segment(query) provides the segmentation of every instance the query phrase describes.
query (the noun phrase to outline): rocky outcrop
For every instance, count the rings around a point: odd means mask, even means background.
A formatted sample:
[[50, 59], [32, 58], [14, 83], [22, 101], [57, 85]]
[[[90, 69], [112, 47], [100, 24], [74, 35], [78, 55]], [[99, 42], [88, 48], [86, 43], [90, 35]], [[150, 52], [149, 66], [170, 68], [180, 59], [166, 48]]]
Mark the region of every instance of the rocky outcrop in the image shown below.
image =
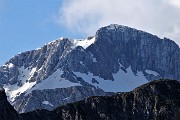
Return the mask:
[[93, 97], [87, 98], [82, 101], [77, 102], [72, 104], [68, 104], [64, 106], [59, 107], [52, 111], [42, 110], [38, 110], [27, 113], [21, 114], [21, 117], [25, 120], [81, 120], [175, 120], [176, 113], [180, 110], [180, 82], [173, 80], [157, 80], [159, 81], [154, 81], [147, 84], [141, 86], [128, 93], [120, 93], [116, 95], [111, 96], [97, 97]]
[[0, 88], [0, 119], [3, 120], [19, 120], [19, 116], [17, 112], [15, 110], [10, 104], [7, 100], [6, 93], [5, 95], [5, 90], [2, 88]]
[[[102, 96], [106, 95], [106, 92], [116, 92], [129, 91], [143, 84], [155, 79], [164, 78], [175, 79], [180, 80], [180, 47], [174, 42], [166, 38], [161, 39], [154, 35], [138, 30], [124, 26], [116, 25], [110, 25], [101, 28], [97, 31], [95, 37], [90, 37], [84, 41], [65, 38], [61, 38], [49, 43], [38, 49], [21, 53], [15, 56], [0, 68], [0, 86], [4, 88], [8, 96], [8, 99], [18, 112], [26, 112], [38, 108], [51, 110], [60, 105], [81, 100], [88, 96]], [[55, 96], [59, 101], [50, 99]], [[72, 99], [67, 99], [69, 97]]]

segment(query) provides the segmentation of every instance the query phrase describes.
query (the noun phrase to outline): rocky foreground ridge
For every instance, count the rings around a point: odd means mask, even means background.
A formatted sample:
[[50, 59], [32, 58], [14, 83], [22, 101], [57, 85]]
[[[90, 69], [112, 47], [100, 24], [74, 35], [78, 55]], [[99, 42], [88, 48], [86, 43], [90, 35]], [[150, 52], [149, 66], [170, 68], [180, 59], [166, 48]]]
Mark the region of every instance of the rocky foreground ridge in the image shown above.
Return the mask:
[[27, 113], [19, 114], [15, 111], [13, 107], [9, 104], [6, 98], [5, 91], [1, 88], [0, 95], [0, 119], [3, 120], [174, 120], [178, 119], [178, 111], [180, 111], [180, 82], [175, 80], [168, 80], [162, 79], [160, 80], [156, 80], [148, 83], [137, 88], [130, 92], [120, 93], [110, 96], [98, 96], [90, 97], [78, 102], [68, 104], [58, 107], [52, 111], [44, 110], [35, 110]]

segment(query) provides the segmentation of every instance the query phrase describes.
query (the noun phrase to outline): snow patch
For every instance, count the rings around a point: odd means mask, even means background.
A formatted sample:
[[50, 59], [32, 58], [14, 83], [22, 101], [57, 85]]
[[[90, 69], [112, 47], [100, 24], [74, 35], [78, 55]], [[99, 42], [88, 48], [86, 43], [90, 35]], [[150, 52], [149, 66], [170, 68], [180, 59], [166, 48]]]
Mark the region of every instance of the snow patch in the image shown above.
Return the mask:
[[36, 48], [36, 50], [41, 50], [43, 48]]
[[71, 40], [73, 45], [72, 48], [73, 49], [77, 47], [77, 46], [81, 46], [85, 49], [95, 42], [95, 37], [91, 38], [93, 39], [87, 39], [83, 40], [77, 39]]
[[124, 30], [126, 27], [121, 25], [116, 24], [112, 24], [108, 26], [105, 27], [109, 30], [113, 30], [119, 28], [120, 30], [120, 28]]
[[67, 97], [63, 99], [64, 101], [70, 99], [70, 97]]
[[9, 63], [8, 66], [9, 69], [13, 67], [15, 65], [11, 63]]
[[78, 83], [74, 83], [68, 80], [66, 80], [63, 78], [61, 78], [61, 76], [63, 73], [64, 72], [59, 69], [46, 79], [41, 81], [40, 83], [36, 83], [36, 81], [34, 82], [30, 82], [30, 80], [33, 76], [36, 71], [36, 68], [28, 69], [30, 68], [24, 68], [23, 66], [19, 68], [18, 67], [19, 72], [18, 81], [16, 84], [12, 85], [8, 84], [9, 85], [5, 85], [4, 84], [3, 89], [4, 87], [6, 94], [7, 92], [8, 100], [12, 102], [16, 99], [14, 98], [18, 96], [22, 93], [26, 93], [26, 95], [30, 93], [31, 91], [36, 90], [52, 89], [59, 88], [65, 88], [75, 86], [82, 86], [82, 85]]
[[151, 74], [155, 76], [156, 76], [160, 75], [156, 72], [151, 70], [145, 70], [146, 73]]
[[[142, 72], [139, 72], [135, 75], [132, 70], [131, 67], [129, 67], [126, 69], [127, 73], [120, 69], [116, 74], [113, 74], [113, 76], [114, 80], [103, 80], [105, 79], [98, 77], [100, 76], [95, 76], [91, 73], [90, 72], [87, 74], [78, 72], [74, 72], [74, 73], [77, 77], [81, 77], [82, 79], [90, 84], [102, 89], [103, 90], [106, 92], [128, 92], [143, 84], [147, 83], [148, 81]], [[98, 84], [96, 83], [92, 83], [92, 78], [94, 78], [100, 83]]]
[[4, 67], [6, 67], [10, 69], [10, 68], [14, 67], [14, 64], [10, 63], [6, 64], [1, 66]]
[[32, 68], [31, 70], [27, 68], [25, 69], [23, 65], [22, 67], [18, 68], [20, 76], [19, 74], [18, 78], [18, 82], [16, 84], [12, 85], [8, 84], [9, 85], [4, 85], [3, 87], [5, 90], [7, 94], [9, 101], [12, 101], [13, 102], [15, 98], [16, 97], [20, 95], [20, 94], [25, 92], [33, 87], [36, 83], [36, 81], [34, 82], [29, 82], [30, 79], [33, 75], [36, 70], [36, 68]]
[[112, 24], [108, 26], [107, 27], [108, 30], [113, 30], [118, 27], [119, 27], [119, 25], [113, 24]]
[[58, 38], [61, 40], [66, 39], [63, 37]]
[[43, 80], [39, 83], [37, 84], [30, 90], [25, 94], [27, 94], [34, 90], [39, 90], [50, 89], [61, 88], [65, 88], [75, 86], [82, 86], [82, 85], [78, 83], [74, 83], [70, 81], [63, 78], [61, 78], [61, 76], [63, 73], [63, 71], [59, 69], [47, 78]]
[[21, 81], [23, 83], [27, 82], [34, 74], [36, 70], [36, 68], [32, 68], [31, 70], [28, 68], [25, 69], [23, 65], [22, 67], [18, 68], [20, 76], [19, 74], [18, 79], [18, 81]]
[[95, 58], [91, 52], [89, 52], [92, 58], [93, 58], [93, 62], [97, 62], [96, 58]]
[[52, 107], [54, 106], [48, 101], [43, 101], [42, 103], [46, 105], [50, 105]]
[[96, 58], [93, 58], [93, 62], [97, 62]]

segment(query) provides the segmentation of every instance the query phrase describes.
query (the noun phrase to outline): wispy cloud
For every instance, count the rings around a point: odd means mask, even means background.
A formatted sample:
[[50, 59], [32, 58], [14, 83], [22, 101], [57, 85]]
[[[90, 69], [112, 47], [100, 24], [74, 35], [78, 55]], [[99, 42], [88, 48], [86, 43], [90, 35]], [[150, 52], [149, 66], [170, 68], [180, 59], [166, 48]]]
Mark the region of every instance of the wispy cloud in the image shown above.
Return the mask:
[[161, 37], [168, 37], [174, 40], [180, 44], [180, 0], [135, 0], [137, 1], [131, 0], [77, 0], [65, 0], [60, 9], [58, 17], [58, 22], [72, 31], [79, 33], [83, 33], [89, 35], [95, 34], [96, 30], [100, 27], [110, 24], [115, 23], [132, 27], [150, 32], [157, 35]]

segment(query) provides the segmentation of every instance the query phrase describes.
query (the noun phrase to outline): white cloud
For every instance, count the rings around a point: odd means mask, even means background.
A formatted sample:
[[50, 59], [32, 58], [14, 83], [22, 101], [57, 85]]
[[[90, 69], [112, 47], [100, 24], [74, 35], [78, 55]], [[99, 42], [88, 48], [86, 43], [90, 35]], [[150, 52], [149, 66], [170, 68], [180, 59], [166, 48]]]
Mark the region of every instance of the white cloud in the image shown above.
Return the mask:
[[[177, 40], [177, 42], [180, 46], [180, 25], [175, 25], [172, 31], [168, 33], [165, 33], [165, 34], [168, 38], [172, 38], [173, 40]], [[179, 40], [179, 41], [178, 42], [178, 40]]]
[[115, 23], [132, 27], [146, 31], [157, 35], [161, 37], [169, 37], [175, 40], [180, 46], [180, 0], [135, 0], [137, 1], [131, 0], [65, 0], [61, 7], [58, 18], [59, 23], [74, 32], [81, 33], [88, 35], [94, 35], [98, 28], [110, 24]]
[[169, 3], [177, 7], [180, 7], [180, 0], [169, 0]]

